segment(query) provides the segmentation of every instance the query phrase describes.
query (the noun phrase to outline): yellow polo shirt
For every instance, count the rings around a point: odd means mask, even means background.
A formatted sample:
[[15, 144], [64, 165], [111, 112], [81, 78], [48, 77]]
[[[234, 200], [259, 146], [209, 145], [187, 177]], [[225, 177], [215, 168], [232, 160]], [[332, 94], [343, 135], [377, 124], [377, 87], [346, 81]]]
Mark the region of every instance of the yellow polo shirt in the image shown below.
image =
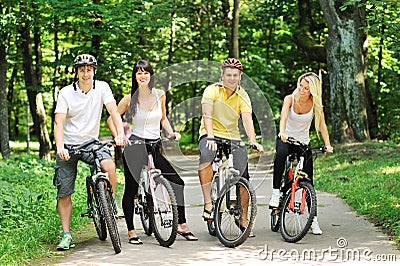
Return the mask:
[[[234, 140], [241, 140], [238, 124], [241, 113], [252, 112], [251, 101], [246, 91], [241, 87], [228, 98], [224, 88], [214, 84], [207, 87], [204, 92], [201, 103], [208, 103], [213, 105], [213, 111], [212, 115], [213, 119], [213, 126], [214, 136]], [[200, 137], [207, 134], [204, 125], [204, 120], [202, 117], [199, 133]]]

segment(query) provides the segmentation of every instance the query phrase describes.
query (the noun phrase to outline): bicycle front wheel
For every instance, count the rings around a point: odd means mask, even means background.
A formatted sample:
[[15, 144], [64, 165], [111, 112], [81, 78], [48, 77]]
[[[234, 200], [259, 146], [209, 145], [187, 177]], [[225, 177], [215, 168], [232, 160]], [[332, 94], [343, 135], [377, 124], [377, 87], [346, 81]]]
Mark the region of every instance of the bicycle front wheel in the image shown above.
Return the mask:
[[231, 180], [239, 180], [236, 184], [228, 186], [228, 189], [222, 189], [223, 193], [219, 197], [216, 202], [214, 218], [215, 220], [216, 235], [222, 244], [227, 247], [235, 247], [243, 244], [251, 233], [257, 212], [256, 205], [256, 195], [249, 181], [245, 179], [232, 176]]
[[100, 240], [105, 241], [107, 237], [107, 233], [105, 220], [104, 217], [101, 212], [100, 207], [98, 195], [94, 193], [95, 189], [90, 184], [90, 188], [88, 191], [89, 195], [88, 196], [90, 200], [91, 198], [91, 202], [89, 205], [90, 214], [93, 220], [97, 234]]
[[151, 197], [146, 191], [145, 185], [144, 182], [143, 183], [139, 185], [138, 194], [138, 203], [137, 205], [138, 213], [140, 217], [145, 234], [149, 236], [153, 233], [153, 228], [151, 224], [150, 215], [150, 211], [153, 207]]
[[151, 222], [153, 226], [154, 234], [157, 240], [161, 246], [168, 247], [172, 245], [175, 241], [178, 227], [178, 213], [177, 204], [174, 192], [168, 180], [159, 174], [158, 176], [154, 177], [155, 186], [154, 191], [153, 205], [150, 211]]
[[114, 210], [113, 205], [114, 201], [112, 193], [111, 188], [107, 189], [106, 184], [102, 179], [97, 182], [97, 190], [99, 199], [100, 207], [104, 216], [105, 222], [106, 222], [110, 237], [115, 253], [117, 254], [121, 252], [121, 247], [122, 247], [116, 221], [116, 211], [114, 216]]
[[292, 189], [289, 189], [284, 197], [282, 206], [280, 212], [280, 228], [281, 234], [285, 241], [293, 243], [297, 242], [303, 238], [306, 234], [310, 228], [316, 209], [316, 195], [314, 187], [309, 182], [305, 181], [299, 183], [297, 189], [294, 194], [294, 196], [292, 199]]

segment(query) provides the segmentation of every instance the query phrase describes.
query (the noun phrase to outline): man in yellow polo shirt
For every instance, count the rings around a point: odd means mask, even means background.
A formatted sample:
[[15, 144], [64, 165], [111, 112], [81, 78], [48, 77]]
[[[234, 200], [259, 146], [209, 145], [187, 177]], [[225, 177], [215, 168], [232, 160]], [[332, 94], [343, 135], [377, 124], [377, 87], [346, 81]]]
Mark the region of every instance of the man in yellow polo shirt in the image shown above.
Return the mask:
[[[211, 195], [210, 196], [213, 173], [212, 162], [216, 153], [217, 145], [213, 139], [214, 137], [240, 141], [241, 139], [238, 124], [240, 116], [242, 118], [242, 122], [250, 143], [257, 146], [258, 151], [263, 151], [263, 147], [256, 142], [256, 137], [252, 117], [252, 110], [250, 98], [244, 89], [240, 85], [243, 67], [240, 61], [234, 58], [229, 58], [222, 63], [222, 75], [219, 83], [208, 86], [203, 93], [202, 102], [202, 118], [199, 133], [199, 147], [200, 155], [199, 168], [198, 172], [204, 199], [203, 219], [206, 221], [213, 220]], [[233, 149], [234, 167], [240, 171], [241, 175], [249, 178], [247, 171], [247, 151], [244, 149]]]

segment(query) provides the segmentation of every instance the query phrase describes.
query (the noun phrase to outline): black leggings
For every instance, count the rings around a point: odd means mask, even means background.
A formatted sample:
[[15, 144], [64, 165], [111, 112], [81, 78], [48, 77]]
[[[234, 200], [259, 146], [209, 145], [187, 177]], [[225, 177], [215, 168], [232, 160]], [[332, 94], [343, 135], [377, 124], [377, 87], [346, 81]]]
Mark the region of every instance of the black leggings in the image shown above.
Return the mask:
[[[122, 206], [124, 213], [128, 231], [135, 229], [133, 222], [134, 212], [134, 197], [137, 193], [138, 189], [138, 182], [143, 165], [147, 165], [148, 156], [147, 155], [147, 151], [145, 145], [134, 145], [132, 146], [126, 146], [124, 150], [123, 157], [125, 184], [125, 188], [122, 202]], [[168, 161], [161, 153], [159, 147], [155, 147], [152, 151], [153, 158], [156, 168], [160, 169], [164, 177], [169, 180], [176, 196], [178, 207], [178, 224], [186, 223], [184, 200], [184, 182]]]
[[[273, 189], [279, 189], [281, 185], [281, 181], [282, 177], [284, 171], [286, 158], [289, 153], [296, 152], [299, 159], [302, 154], [302, 150], [296, 145], [285, 143], [279, 137], [276, 142], [276, 151], [274, 163], [273, 184]], [[313, 177], [313, 168], [312, 153], [309, 149], [304, 155], [305, 158], [304, 163], [304, 167], [303, 171], [307, 173], [312, 183]]]

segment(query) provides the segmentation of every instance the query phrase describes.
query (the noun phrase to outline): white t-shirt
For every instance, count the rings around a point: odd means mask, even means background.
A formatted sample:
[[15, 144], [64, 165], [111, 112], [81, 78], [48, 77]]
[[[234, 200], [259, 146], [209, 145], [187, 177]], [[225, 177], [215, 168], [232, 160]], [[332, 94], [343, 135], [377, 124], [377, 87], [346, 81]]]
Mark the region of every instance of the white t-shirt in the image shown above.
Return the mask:
[[103, 105], [113, 102], [115, 102], [113, 95], [108, 83], [96, 80], [95, 89], [92, 89], [86, 94], [81, 91], [78, 86], [76, 92], [72, 84], [61, 89], [59, 93], [55, 113], [62, 113], [66, 114], [66, 119], [64, 123], [64, 144], [80, 144], [91, 139], [98, 139], [100, 126], [100, 122]]

